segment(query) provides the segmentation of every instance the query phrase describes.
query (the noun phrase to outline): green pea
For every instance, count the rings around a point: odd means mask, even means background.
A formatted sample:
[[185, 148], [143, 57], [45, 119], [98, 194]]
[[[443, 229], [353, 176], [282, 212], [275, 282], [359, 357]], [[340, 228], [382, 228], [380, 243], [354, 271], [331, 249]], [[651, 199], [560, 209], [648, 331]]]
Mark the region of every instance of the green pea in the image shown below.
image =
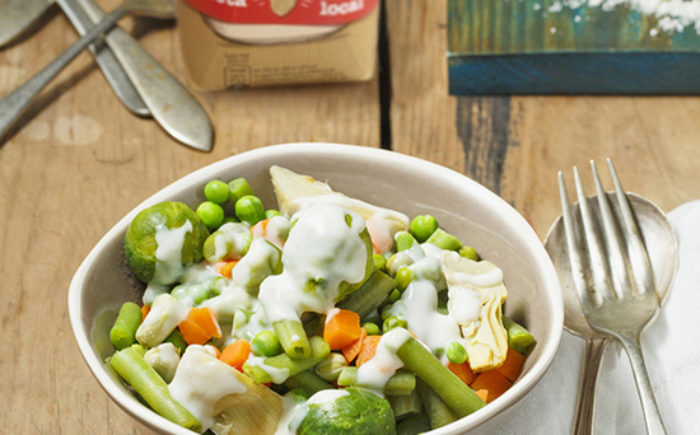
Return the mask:
[[446, 352], [447, 359], [451, 362], [455, 364], [463, 364], [467, 359], [467, 353], [463, 346], [458, 341], [452, 341], [448, 346]]
[[381, 334], [381, 331], [378, 325], [374, 323], [370, 322], [365, 322], [362, 326], [366, 331], [367, 335], [377, 335]]
[[379, 254], [373, 254], [374, 269], [379, 270], [385, 270], [386, 265], [387, 261], [386, 261], [385, 257]]
[[225, 216], [224, 221], [223, 219], [222, 225], [226, 224], [227, 223], [238, 223], [239, 221], [236, 217], [232, 216]]
[[252, 351], [257, 355], [269, 357], [277, 355], [281, 353], [282, 349], [280, 342], [274, 332], [270, 330], [263, 330], [254, 337], [251, 344]]
[[400, 268], [397, 273], [395, 277], [396, 282], [399, 290], [404, 291], [408, 286], [411, 282], [413, 278], [413, 274], [409, 268], [404, 266], [405, 267]]
[[231, 200], [235, 203], [237, 200], [246, 195], [252, 195], [253, 192], [245, 178], [241, 177], [229, 181], [228, 185], [229, 193]]
[[393, 289], [389, 296], [389, 301], [393, 303], [394, 302], [398, 301], [401, 297], [401, 291], [400, 291], [397, 289]]
[[264, 211], [265, 218], [269, 219], [269, 218], [277, 216], [281, 216], [281, 213], [278, 211], [273, 209], [269, 209]]
[[463, 244], [454, 236], [448, 233], [441, 229], [437, 229], [427, 240], [427, 243], [430, 243], [442, 249], [449, 250], [458, 250]]
[[477, 252], [475, 248], [471, 247], [472, 246], [463, 245], [458, 251], [458, 252], [460, 256], [474, 261], [478, 261], [479, 257]]
[[240, 220], [252, 225], [264, 219], [265, 217], [263, 204], [259, 198], [253, 195], [245, 195], [236, 201], [235, 206], [235, 211], [236, 215]]
[[391, 330], [395, 328], [400, 327], [407, 328], [407, 321], [398, 317], [394, 315], [387, 318], [383, 323], [383, 333], [386, 333]]
[[228, 185], [224, 182], [220, 180], [211, 180], [205, 185], [204, 189], [204, 193], [207, 200], [211, 201], [218, 204], [221, 204], [227, 201], [229, 197], [229, 190]]
[[210, 201], [205, 201], [200, 204], [197, 208], [196, 213], [208, 228], [211, 230], [218, 228], [222, 223], [224, 219], [224, 213], [223, 209], [220, 205]]
[[395, 234], [396, 246], [398, 252], [403, 251], [412, 248], [417, 242], [412, 235], [405, 231], [401, 231]]
[[424, 242], [436, 231], [438, 227], [438, 223], [435, 217], [431, 215], [420, 215], [415, 217], [412, 221], [410, 225], [410, 232], [420, 243]]

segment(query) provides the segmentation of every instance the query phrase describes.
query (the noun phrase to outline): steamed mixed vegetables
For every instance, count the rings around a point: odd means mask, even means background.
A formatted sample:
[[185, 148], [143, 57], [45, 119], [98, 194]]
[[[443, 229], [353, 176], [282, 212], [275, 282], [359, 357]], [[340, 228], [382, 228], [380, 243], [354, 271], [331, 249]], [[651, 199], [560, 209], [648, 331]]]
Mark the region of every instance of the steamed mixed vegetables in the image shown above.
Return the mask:
[[501, 270], [442, 228], [432, 215], [420, 215], [411, 220], [401, 213], [348, 197], [313, 179], [273, 165], [270, 171], [279, 210], [265, 209], [244, 178], [210, 181], [203, 189], [207, 199], [194, 210], [179, 202], [163, 202], [140, 212], [133, 220], [125, 237], [125, 257], [134, 275], [147, 284], [141, 303], [124, 302], [109, 336], [116, 350], [109, 360], [111, 366], [154, 411], [179, 425], [200, 432], [210, 430], [217, 434], [272, 433], [416, 433], [442, 426], [470, 414], [502, 394], [518, 376], [535, 340], [524, 328], [501, 314], [507, 294]]

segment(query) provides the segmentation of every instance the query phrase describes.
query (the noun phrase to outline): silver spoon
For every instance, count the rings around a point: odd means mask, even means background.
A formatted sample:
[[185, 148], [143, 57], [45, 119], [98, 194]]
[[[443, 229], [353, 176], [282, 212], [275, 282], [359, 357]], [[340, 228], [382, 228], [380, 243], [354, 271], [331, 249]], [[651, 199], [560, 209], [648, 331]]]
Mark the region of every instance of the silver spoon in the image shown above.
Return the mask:
[[173, 17], [175, 10], [172, 0], [124, 0], [121, 5], [108, 14], [79, 40], [37, 74], [20, 87], [0, 100], [0, 141], [4, 139], [7, 134], [39, 92], [65, 67], [83, 50], [98, 37], [115, 25], [118, 20], [128, 14], [135, 14], [164, 19], [169, 19]]
[[[560, 216], [549, 230], [545, 240], [545, 247], [553, 261], [562, 285], [565, 313], [565, 328], [571, 332], [582, 337], [586, 340], [585, 354], [577, 401], [577, 410], [572, 431], [574, 435], [593, 433], [593, 413], [599, 366], [606, 342], [605, 338], [593, 330], [588, 324], [582, 311], [572, 274], [567, 252], [567, 242], [562, 217]], [[660, 299], [663, 302], [670, 288], [677, 265], [677, 243], [675, 234], [664, 214], [656, 205], [644, 198], [632, 193], [626, 193], [635, 215], [646, 246]], [[613, 192], [607, 192], [614, 212], [619, 213], [617, 203]], [[573, 212], [578, 214], [578, 204], [575, 204]]]

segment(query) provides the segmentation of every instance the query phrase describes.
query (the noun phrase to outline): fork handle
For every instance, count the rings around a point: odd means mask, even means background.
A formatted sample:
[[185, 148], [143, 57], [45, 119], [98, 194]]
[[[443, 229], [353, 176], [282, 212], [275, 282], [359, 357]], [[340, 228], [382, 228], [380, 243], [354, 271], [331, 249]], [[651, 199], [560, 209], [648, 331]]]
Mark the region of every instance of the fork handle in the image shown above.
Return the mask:
[[607, 341], [605, 338], [601, 338], [587, 337], [584, 357], [584, 363], [582, 368], [578, 392], [575, 418], [572, 429], [572, 435], [589, 435], [593, 433], [594, 423], [595, 394], [596, 394], [598, 375], [601, 361]]
[[618, 338], [629, 356], [635, 379], [636, 386], [639, 394], [648, 434], [654, 435], [667, 433], [663, 423], [653, 392], [644, 361], [641, 349], [639, 332], [629, 332], [617, 335]]

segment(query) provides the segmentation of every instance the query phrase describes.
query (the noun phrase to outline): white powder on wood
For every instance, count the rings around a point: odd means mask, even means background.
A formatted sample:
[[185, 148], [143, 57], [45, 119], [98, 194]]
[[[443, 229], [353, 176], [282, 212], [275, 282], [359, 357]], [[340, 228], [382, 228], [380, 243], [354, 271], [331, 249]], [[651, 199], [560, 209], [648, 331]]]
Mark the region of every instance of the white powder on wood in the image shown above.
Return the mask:
[[[633, 10], [638, 11], [648, 16], [657, 17], [659, 30], [669, 33], [672, 32], [680, 32], [689, 26], [693, 26], [698, 34], [700, 34], [700, 0], [557, 0], [547, 9], [551, 12], [558, 12], [564, 7], [571, 9], [578, 8], [582, 6], [595, 7], [599, 7], [604, 10], [609, 11], [619, 6], [626, 6]], [[657, 29], [654, 33], [658, 33]]]

